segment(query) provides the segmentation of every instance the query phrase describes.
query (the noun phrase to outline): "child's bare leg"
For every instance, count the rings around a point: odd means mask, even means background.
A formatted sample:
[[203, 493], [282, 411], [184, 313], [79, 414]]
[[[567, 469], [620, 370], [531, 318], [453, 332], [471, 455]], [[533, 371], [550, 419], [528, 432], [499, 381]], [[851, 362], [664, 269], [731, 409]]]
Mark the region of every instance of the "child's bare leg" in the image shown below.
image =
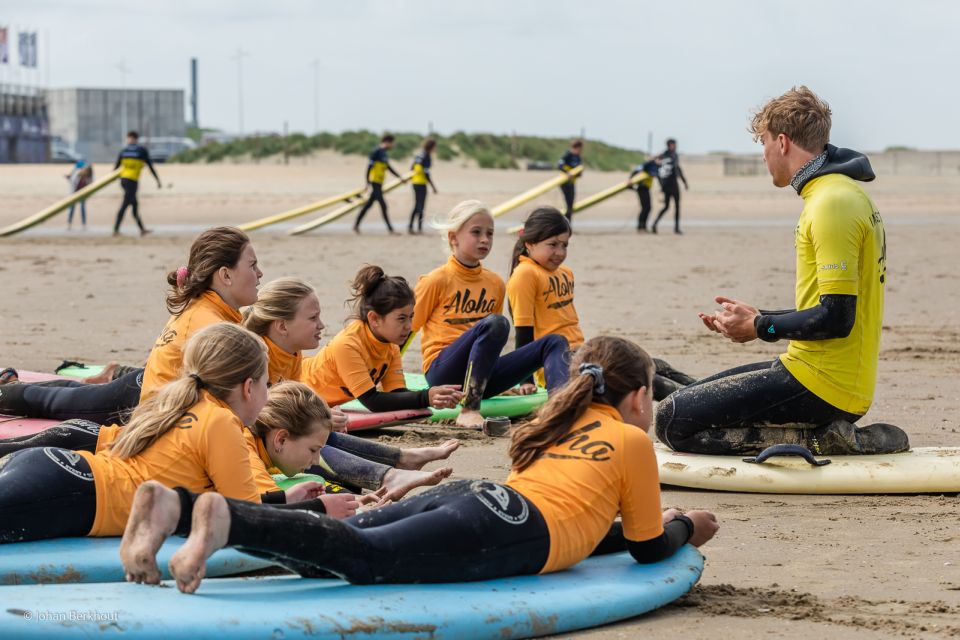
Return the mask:
[[390, 469], [384, 476], [381, 488], [387, 488], [386, 498], [393, 500], [398, 500], [415, 488], [423, 486], [434, 486], [452, 474], [452, 468], [444, 467], [433, 471]]
[[160, 572], [156, 563], [156, 554], [162, 544], [176, 529], [181, 509], [180, 500], [176, 492], [167, 488], [155, 481], [148, 481], [139, 487], [134, 497], [130, 516], [121, 542], [120, 553], [122, 563], [124, 567], [126, 580], [139, 583], [158, 584], [160, 580]]
[[169, 563], [170, 572], [176, 580], [178, 589], [185, 593], [194, 593], [205, 575], [206, 561], [215, 551], [225, 546], [228, 539], [230, 523], [230, 515], [225, 498], [221, 494], [211, 492], [200, 495], [194, 503], [191, 531], [190, 535], [184, 545], [174, 553]]
[[401, 450], [400, 458], [396, 465], [396, 469], [413, 470], [420, 470], [426, 463], [436, 460], [447, 459], [460, 445], [460, 441], [455, 439], [450, 439], [437, 446], [429, 447], [406, 448]]

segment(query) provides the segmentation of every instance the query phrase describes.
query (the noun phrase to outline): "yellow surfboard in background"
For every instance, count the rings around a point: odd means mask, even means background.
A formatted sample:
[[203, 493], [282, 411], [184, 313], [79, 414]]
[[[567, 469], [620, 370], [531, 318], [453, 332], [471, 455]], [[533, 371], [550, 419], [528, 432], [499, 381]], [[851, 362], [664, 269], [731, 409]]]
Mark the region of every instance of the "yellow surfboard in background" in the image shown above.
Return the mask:
[[21, 221], [0, 230], [0, 237], [6, 237], [14, 235], [41, 223], [63, 211], [72, 205], [91, 196], [119, 178], [121, 169], [117, 169], [102, 178], [95, 181], [45, 209]]
[[[319, 227], [323, 226], [340, 218], [361, 207], [366, 200], [362, 197], [359, 201], [349, 203], [319, 218], [298, 227], [290, 231], [290, 235], [300, 235]], [[406, 182], [409, 181], [413, 174], [408, 173], [399, 180], [395, 180], [383, 186], [383, 194], [387, 194]]]

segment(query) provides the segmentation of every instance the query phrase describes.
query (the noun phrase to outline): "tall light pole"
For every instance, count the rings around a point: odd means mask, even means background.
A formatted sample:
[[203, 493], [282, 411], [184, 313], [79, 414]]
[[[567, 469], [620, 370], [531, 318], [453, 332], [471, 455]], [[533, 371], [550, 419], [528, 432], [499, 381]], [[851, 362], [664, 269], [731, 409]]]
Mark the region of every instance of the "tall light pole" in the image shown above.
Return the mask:
[[122, 100], [121, 125], [122, 131], [121, 140], [124, 140], [128, 131], [128, 105], [126, 83], [126, 76], [132, 71], [126, 64], [125, 59], [116, 65], [116, 69], [121, 73]]
[[242, 75], [242, 64], [243, 58], [249, 56], [249, 53], [238, 47], [237, 53], [230, 59], [237, 61], [238, 75], [238, 108], [239, 130], [239, 134], [243, 136], [244, 130], [243, 101]]
[[314, 93], [313, 97], [314, 101], [314, 133], [319, 133], [319, 83], [320, 61], [317, 57], [312, 61], [312, 65], [314, 72]]

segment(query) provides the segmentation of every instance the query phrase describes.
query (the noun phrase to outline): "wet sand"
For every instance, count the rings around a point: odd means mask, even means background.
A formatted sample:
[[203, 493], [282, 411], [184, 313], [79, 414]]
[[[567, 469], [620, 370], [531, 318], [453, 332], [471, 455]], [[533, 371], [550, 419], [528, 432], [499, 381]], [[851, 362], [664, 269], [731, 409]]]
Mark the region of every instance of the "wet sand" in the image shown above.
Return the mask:
[[[863, 638], [960, 636], [960, 504], [956, 496], [780, 496], [715, 493], [664, 489], [663, 507], [714, 509], [722, 523], [721, 533], [704, 550], [708, 562], [699, 588], [681, 601], [644, 618], [578, 634], [582, 638], [659, 637], [674, 634], [704, 639], [746, 634], [780, 637]], [[158, 165], [165, 188], [158, 192], [150, 177], [143, 183], [142, 216], [155, 235], [135, 238], [128, 213], [123, 239], [108, 237], [120, 194], [114, 186], [90, 200], [90, 230], [65, 233], [65, 214], [28, 233], [0, 241], [1, 365], [49, 371], [63, 359], [141, 363], [164, 321], [164, 274], [183, 263], [193, 233], [209, 225], [242, 223], [354, 187], [362, 175], [363, 159], [322, 156], [302, 164]], [[793, 306], [793, 230], [802, 202], [791, 190], [775, 190], [765, 177], [722, 177], [717, 163], [686, 163], [691, 190], [683, 194], [683, 237], [672, 234], [672, 218], [663, 220], [659, 236], [635, 234], [636, 196], [626, 192], [578, 216], [568, 262], [578, 279], [577, 306], [586, 335], [615, 334], [627, 337], [695, 376], [707, 375], [728, 367], [774, 357], [783, 347], [765, 344], [733, 345], [703, 330], [695, 313], [713, 309], [712, 297], [722, 293], [769, 309]], [[960, 446], [960, 275], [956, 269], [960, 226], [960, 177], [881, 177], [869, 188], [887, 224], [888, 280], [877, 397], [865, 420], [903, 425], [915, 446]], [[376, 208], [367, 216], [361, 238], [348, 232], [353, 216], [305, 237], [288, 237], [283, 227], [253, 233], [266, 280], [286, 275], [305, 277], [318, 288], [330, 338], [346, 316], [347, 282], [362, 263], [375, 263], [412, 281], [446, 259], [439, 236], [387, 237]], [[549, 173], [485, 170], [440, 162], [433, 172], [441, 193], [428, 199], [427, 219], [463, 199], [478, 198], [494, 205], [550, 177]], [[64, 194], [63, 166], [0, 166], [0, 227], [30, 215]], [[506, 441], [467, 435], [464, 446], [452, 459], [456, 477], [503, 479], [507, 472]], [[417, 426], [380, 435], [405, 445], [437, 441], [454, 433], [450, 428]], [[395, 227], [405, 228], [413, 197], [405, 186], [388, 197]], [[506, 276], [512, 238], [501, 232], [487, 266]], [[577, 185], [584, 196], [623, 179], [623, 175], [589, 172]], [[502, 219], [501, 230], [521, 220], [528, 205]], [[414, 347], [404, 359], [409, 369], [419, 369], [419, 352]], [[560, 193], [549, 193], [535, 203], [561, 204]]]

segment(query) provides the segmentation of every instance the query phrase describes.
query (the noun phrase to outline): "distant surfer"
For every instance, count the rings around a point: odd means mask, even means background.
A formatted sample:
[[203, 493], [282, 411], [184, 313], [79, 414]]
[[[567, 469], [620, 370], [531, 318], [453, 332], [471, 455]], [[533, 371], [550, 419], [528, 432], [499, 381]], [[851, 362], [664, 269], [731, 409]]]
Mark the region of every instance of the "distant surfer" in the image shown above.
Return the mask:
[[121, 151], [116, 161], [114, 169], [121, 168], [120, 182], [124, 195], [123, 200], [117, 215], [113, 232], [113, 236], [120, 236], [120, 226], [128, 206], [131, 207], [132, 215], [139, 228], [141, 236], [151, 232], [145, 228], [139, 215], [137, 194], [140, 175], [145, 164], [156, 180], [158, 189], [163, 187], [151, 161], [149, 151], [138, 143], [139, 134], [134, 130], [127, 133], [127, 144]]
[[[571, 143], [569, 148], [558, 162], [558, 169], [568, 174], [573, 170], [582, 165], [582, 159], [583, 141], [579, 139], [574, 139]], [[575, 188], [576, 176], [570, 176], [568, 180], [562, 184], [560, 186], [565, 202], [565, 215], [572, 224], [573, 208], [575, 197]]]
[[644, 163], [635, 167], [629, 177], [631, 179], [639, 173], [646, 173], [646, 177], [641, 180], [635, 187], [637, 192], [641, 207], [638, 217], [637, 232], [647, 232], [647, 222], [649, 214], [652, 208], [651, 195], [650, 190], [656, 177], [659, 175], [659, 171], [661, 160], [660, 156], [650, 158]]
[[[428, 183], [436, 195], [437, 190], [432, 180], [431, 172], [432, 162], [432, 154], [437, 144], [435, 139], [429, 138], [424, 142], [420, 151], [416, 154], [411, 167], [414, 175], [411, 180], [415, 202], [408, 227], [408, 234], [422, 233], [423, 217], [427, 194]], [[416, 223], [416, 232], [413, 228]]]
[[651, 228], [651, 233], [657, 233], [657, 226], [670, 207], [671, 199], [674, 203], [675, 225], [675, 234], [682, 234], [680, 227], [680, 192], [678, 180], [683, 182], [684, 189], [688, 190], [689, 186], [680, 166], [677, 151], [677, 141], [671, 138], [666, 141], [666, 149], [660, 156], [661, 160], [658, 177], [665, 200], [663, 208], [659, 212]]
[[371, 190], [370, 195], [357, 217], [353, 227], [354, 233], [359, 233], [361, 221], [375, 201], [379, 204], [384, 221], [388, 230], [391, 234], [395, 233], [388, 216], [388, 209], [383, 194], [383, 184], [387, 170], [402, 181], [400, 174], [389, 164], [388, 151], [392, 148], [396, 138], [390, 134], [386, 134], [382, 138], [380, 143], [369, 155], [366, 173], [366, 181]]

